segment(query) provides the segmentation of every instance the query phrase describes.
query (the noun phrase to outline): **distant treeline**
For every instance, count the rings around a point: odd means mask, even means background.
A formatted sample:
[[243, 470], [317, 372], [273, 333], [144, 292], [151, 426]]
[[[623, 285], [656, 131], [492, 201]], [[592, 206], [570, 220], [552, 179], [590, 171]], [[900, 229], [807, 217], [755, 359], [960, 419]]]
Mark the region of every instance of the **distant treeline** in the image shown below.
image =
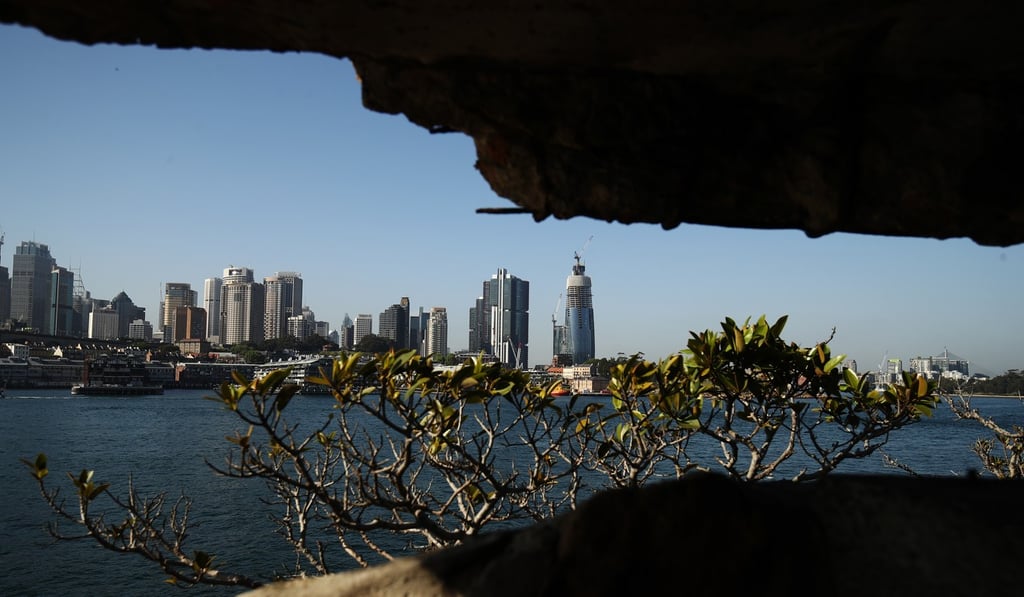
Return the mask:
[[1024, 396], [1024, 371], [1012, 369], [1003, 374], [987, 380], [975, 379], [965, 382], [948, 379], [940, 379], [940, 390], [950, 392], [962, 391], [968, 394], [982, 394], [1011, 396], [1018, 395]]

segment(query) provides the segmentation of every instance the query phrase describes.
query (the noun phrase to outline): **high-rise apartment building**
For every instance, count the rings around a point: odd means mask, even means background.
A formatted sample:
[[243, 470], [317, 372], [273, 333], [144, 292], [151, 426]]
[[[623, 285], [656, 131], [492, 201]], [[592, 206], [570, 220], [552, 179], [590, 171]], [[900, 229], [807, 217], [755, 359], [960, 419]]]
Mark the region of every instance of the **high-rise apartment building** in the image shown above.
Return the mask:
[[520, 368], [528, 368], [529, 322], [529, 282], [512, 275], [505, 268], [499, 268], [496, 274], [483, 283], [483, 304], [487, 307], [489, 312], [487, 324], [489, 329], [488, 340], [492, 348], [491, 353], [502, 363], [509, 367]]
[[47, 333], [58, 336], [69, 336], [73, 334], [75, 314], [74, 305], [74, 274], [65, 268], [56, 265], [51, 271], [50, 304]]
[[11, 319], [15, 321], [17, 327], [43, 332], [49, 329], [48, 315], [51, 303], [51, 275], [56, 263], [50, 253], [47, 245], [24, 240], [16, 249], [13, 261], [11, 288]]
[[[164, 300], [161, 304], [161, 330], [164, 334], [163, 341], [171, 343], [184, 338], [178, 335], [179, 329], [176, 319], [180, 307], [196, 307], [197, 293], [191, 289], [190, 283], [171, 282], [165, 284]], [[182, 331], [188, 327], [181, 327]]]
[[563, 344], [567, 347], [572, 359], [572, 364], [580, 365], [595, 358], [594, 312], [592, 298], [592, 280], [585, 272], [585, 266], [581, 261], [580, 254], [576, 254], [572, 273], [567, 277], [566, 286], [566, 300]]
[[395, 349], [409, 348], [409, 308], [410, 302], [408, 297], [402, 297], [399, 303], [392, 305], [379, 315], [378, 325], [380, 337], [388, 340]]
[[354, 324], [353, 343], [353, 347], [357, 346], [364, 336], [372, 334], [372, 314], [358, 314]]
[[264, 339], [264, 286], [254, 281], [252, 269], [232, 266], [224, 270], [221, 292], [221, 343], [227, 346], [243, 342], [261, 343]]
[[221, 297], [222, 279], [217, 277], [204, 279], [204, 298], [203, 305], [207, 314], [207, 321], [206, 338], [211, 342], [220, 344], [221, 302], [220, 304]]
[[294, 272], [279, 272], [272, 276], [264, 278], [265, 306], [264, 323], [265, 335], [266, 339], [281, 338], [289, 334], [288, 329], [289, 318], [302, 315], [303, 285], [301, 274]]
[[448, 327], [447, 316], [445, 307], [431, 307], [429, 314], [425, 343], [425, 352], [427, 356], [443, 356], [448, 354]]

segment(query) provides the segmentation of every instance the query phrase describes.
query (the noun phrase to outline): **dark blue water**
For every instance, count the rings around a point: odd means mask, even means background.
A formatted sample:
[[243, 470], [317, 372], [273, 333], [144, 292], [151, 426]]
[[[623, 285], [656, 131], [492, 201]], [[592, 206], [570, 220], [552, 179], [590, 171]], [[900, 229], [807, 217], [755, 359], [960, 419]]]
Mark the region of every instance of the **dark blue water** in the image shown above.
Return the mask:
[[[192, 536], [192, 548], [216, 553], [221, 568], [262, 578], [290, 568], [295, 556], [275, 534], [259, 499], [264, 489], [258, 482], [218, 478], [203, 461], [221, 462], [229, 444], [223, 439], [240, 428], [233, 417], [215, 402], [202, 399], [208, 391], [170, 391], [159, 397], [71, 397], [67, 390], [24, 391], [8, 390], [6, 399], [0, 400], [0, 571], [0, 595], [181, 595], [181, 590], [162, 582], [165, 576], [139, 557], [113, 554], [88, 541], [54, 543], [45, 530], [45, 523], [53, 519], [20, 458], [32, 458], [40, 451], [49, 456], [50, 480], [70, 491], [63, 472], [77, 472], [86, 467], [94, 469], [96, 480], [110, 482], [121, 495], [130, 474], [143, 494], [166, 490], [170, 500], [183, 491], [194, 498], [193, 519], [202, 523]], [[975, 423], [956, 421], [944, 405], [932, 417], [893, 435], [886, 451], [923, 475], [961, 475], [980, 466], [970, 449], [975, 440], [988, 434]], [[1016, 399], [974, 399], [974, 407], [1004, 423], [1024, 421], [1024, 408]], [[330, 411], [331, 400], [322, 396], [299, 396], [290, 407], [294, 415], [316, 419]], [[884, 466], [880, 457], [839, 468], [839, 472], [903, 474]], [[232, 595], [242, 590], [199, 587], [190, 594]]]

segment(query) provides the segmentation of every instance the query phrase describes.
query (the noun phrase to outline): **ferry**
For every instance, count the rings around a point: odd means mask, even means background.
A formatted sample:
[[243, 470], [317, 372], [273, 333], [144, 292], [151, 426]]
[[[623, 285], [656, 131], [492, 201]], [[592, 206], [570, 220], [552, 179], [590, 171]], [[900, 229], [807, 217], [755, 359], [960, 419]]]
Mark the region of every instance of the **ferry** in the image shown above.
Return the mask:
[[157, 395], [165, 393], [162, 384], [150, 383], [147, 379], [145, 363], [139, 359], [123, 355], [105, 355], [93, 361], [86, 360], [84, 364], [82, 382], [71, 386], [71, 394], [96, 396]]

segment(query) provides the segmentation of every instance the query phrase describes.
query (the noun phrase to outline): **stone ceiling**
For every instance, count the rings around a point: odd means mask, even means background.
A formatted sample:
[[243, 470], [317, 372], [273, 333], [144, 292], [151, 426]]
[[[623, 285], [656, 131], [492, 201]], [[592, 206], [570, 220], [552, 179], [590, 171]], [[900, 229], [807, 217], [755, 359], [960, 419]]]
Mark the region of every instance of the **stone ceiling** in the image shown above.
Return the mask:
[[606, 0], [530, 2], [443, 0], [342, 1], [192, 0], [82, 2], [78, 0], [0, 0], [0, 22], [32, 26], [55, 38], [93, 43], [314, 52], [351, 59], [362, 81], [366, 108], [403, 115], [436, 133], [463, 132], [476, 140], [477, 168], [496, 193], [511, 203], [495, 211], [528, 212], [536, 219], [584, 216], [608, 221], [657, 223], [668, 229], [686, 223], [736, 227], [801, 229], [812, 237], [834, 232], [941, 238], [968, 237], [983, 245], [1007, 246], [1024, 242], [1024, 185], [1015, 170], [1024, 164], [1024, 3], [1014, 0], [972, 0], [824, 2], [820, 0], [628, 2]]

